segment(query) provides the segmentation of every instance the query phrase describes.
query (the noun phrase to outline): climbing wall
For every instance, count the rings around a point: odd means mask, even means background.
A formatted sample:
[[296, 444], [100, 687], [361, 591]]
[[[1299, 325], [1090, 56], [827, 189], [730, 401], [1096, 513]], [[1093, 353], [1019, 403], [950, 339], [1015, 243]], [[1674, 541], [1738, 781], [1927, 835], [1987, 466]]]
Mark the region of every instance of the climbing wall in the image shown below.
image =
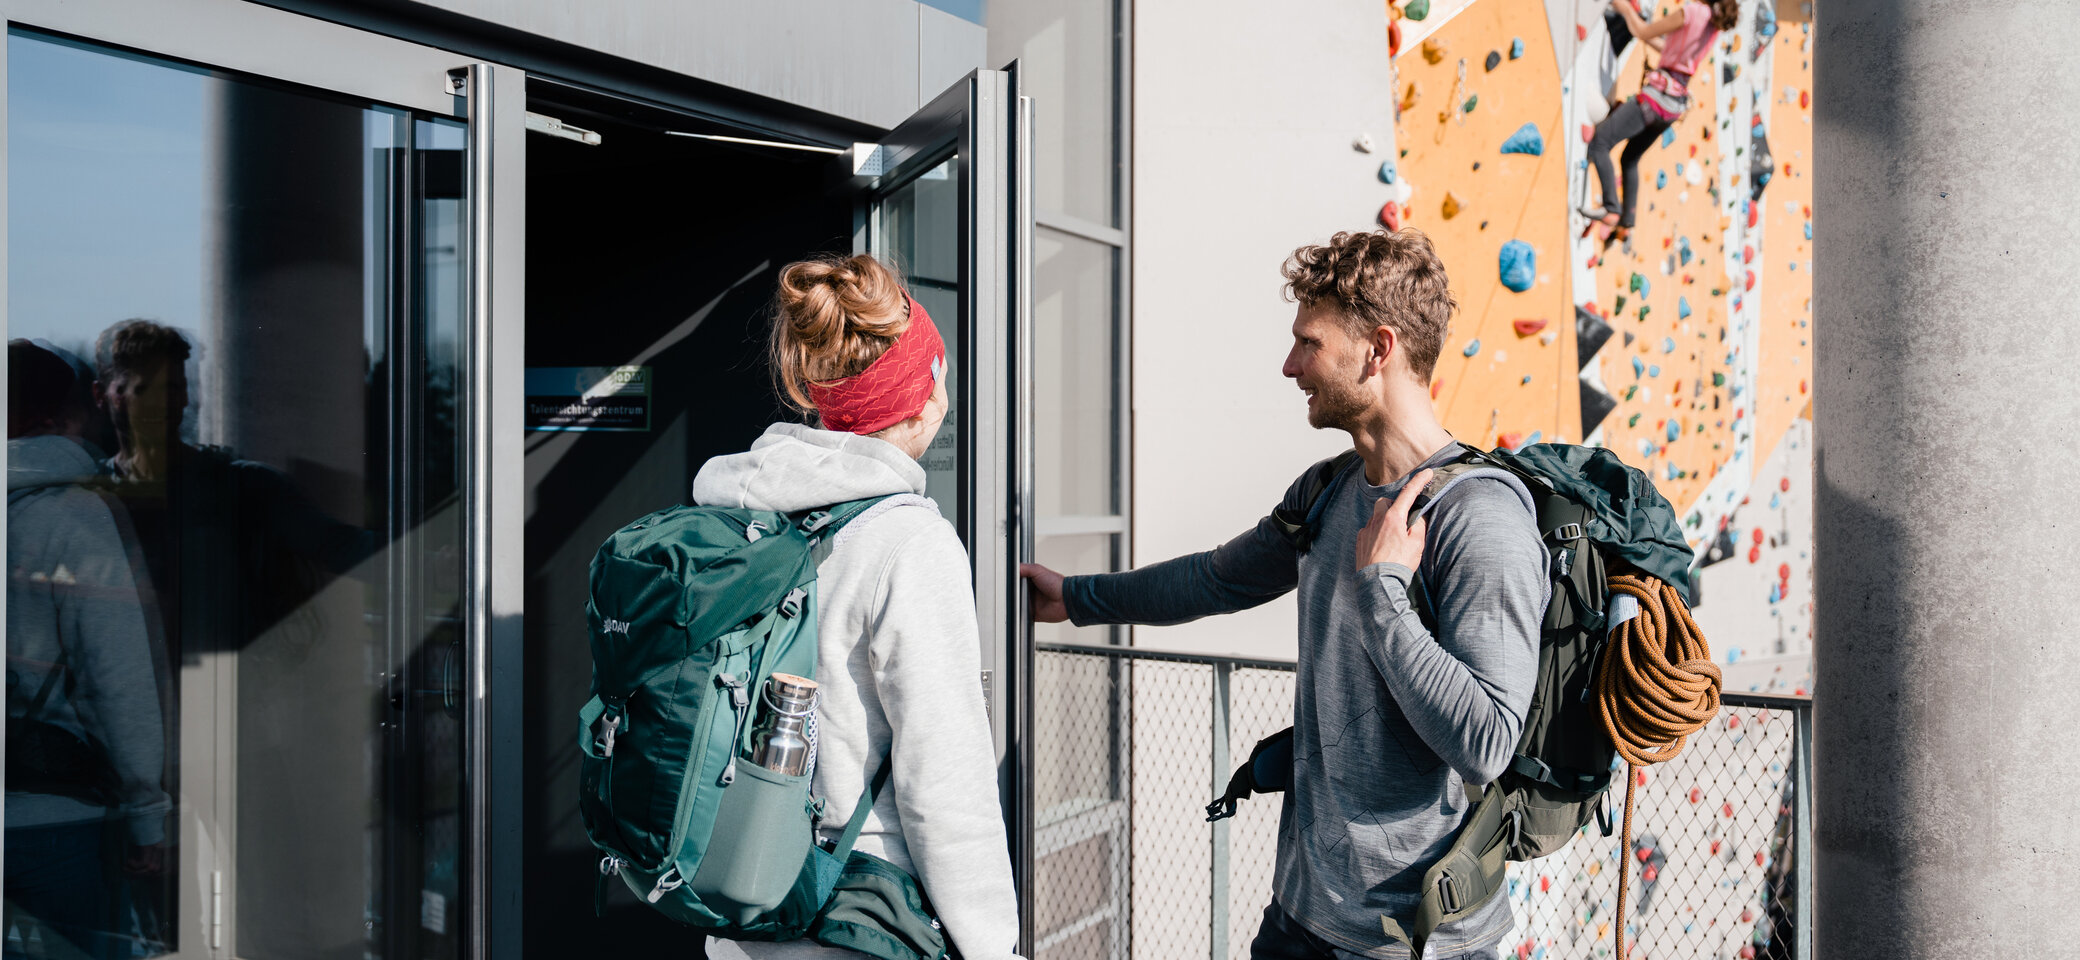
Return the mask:
[[1448, 269], [1459, 308], [1433, 380], [1433, 395], [1447, 429], [1466, 441], [1486, 446], [1580, 439], [1572, 311], [1565, 272], [1559, 265], [1567, 246], [1565, 157], [1553, 142], [1561, 116], [1560, 77], [1545, 25], [1543, 0], [1478, 0], [1448, 17], [1442, 7], [1403, 27], [1405, 46], [1397, 58], [1398, 152], [1381, 170], [1400, 206], [1393, 217], [1430, 235]]

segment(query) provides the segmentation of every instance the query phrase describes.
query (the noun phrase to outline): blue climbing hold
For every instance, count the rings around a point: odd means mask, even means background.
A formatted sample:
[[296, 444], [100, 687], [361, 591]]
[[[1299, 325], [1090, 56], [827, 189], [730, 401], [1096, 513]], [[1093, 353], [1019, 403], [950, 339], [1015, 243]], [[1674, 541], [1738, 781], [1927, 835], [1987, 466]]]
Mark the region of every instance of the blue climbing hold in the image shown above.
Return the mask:
[[1509, 56], [1509, 60], [1516, 60], [1522, 58], [1525, 52], [1525, 48], [1524, 43], [1521, 38], [1512, 38]]
[[1676, 420], [1672, 419], [1668, 421], [1666, 428], [1666, 441], [1672, 443], [1680, 439], [1681, 434], [1680, 425]]
[[1772, 583], [1769, 589], [1768, 602], [1772, 604], [1780, 602], [1782, 598], [1781, 588], [1777, 583]]
[[1672, 337], [1665, 337], [1661, 344], [1661, 349], [1664, 354], [1671, 354], [1675, 351], [1676, 345]]
[[1535, 156], [1543, 156], [1543, 139], [1536, 124], [1527, 122], [1504, 141], [1500, 149], [1501, 154], [1509, 154], [1514, 153]]
[[1769, 505], [1770, 510], [1779, 508], [1781, 503], [1780, 494], [1776, 493], [1772, 493]]
[[1631, 363], [1636, 379], [1643, 374], [1645, 367], [1644, 362], [1636, 356], [1631, 359]]
[[[1691, 316], [1693, 311], [1687, 301], [1687, 297], [1679, 296], [1678, 307], [1678, 314], [1679, 320], [1686, 319]], [[1687, 247], [1684, 252], [1687, 254]]]
[[1668, 179], [1666, 170], [1657, 170], [1655, 183], [1657, 189], [1665, 189]]
[[1693, 252], [1687, 237], [1679, 239], [1678, 247], [1680, 262], [1681, 265], [1686, 266], [1690, 263], [1693, 257]]
[[1520, 447], [1539, 443], [1542, 439], [1542, 431], [1538, 430], [1534, 430], [1528, 437], [1524, 439]]
[[1660, 139], [1660, 145], [1664, 148], [1671, 147], [1674, 143], [1676, 138], [1673, 126], [1666, 129]]
[[1383, 162], [1379, 170], [1378, 175], [1381, 182], [1390, 185], [1396, 183], [1396, 170], [1394, 162], [1390, 160]]
[[1806, 221], [1803, 226], [1804, 228], [1804, 238], [1809, 241], [1813, 239], [1812, 232], [1813, 234], [1811, 221]]
[[1648, 365], [1647, 375], [1650, 377], [1658, 377], [1660, 372], [1658, 365]]
[[1467, 357], [1472, 357], [1478, 354], [1481, 346], [1480, 340], [1476, 338], [1468, 343], [1463, 351], [1463, 355]]
[[1521, 293], [1530, 289], [1536, 278], [1535, 252], [1531, 245], [1519, 239], [1513, 239], [1501, 246], [1498, 257], [1498, 266], [1501, 283], [1512, 291]]

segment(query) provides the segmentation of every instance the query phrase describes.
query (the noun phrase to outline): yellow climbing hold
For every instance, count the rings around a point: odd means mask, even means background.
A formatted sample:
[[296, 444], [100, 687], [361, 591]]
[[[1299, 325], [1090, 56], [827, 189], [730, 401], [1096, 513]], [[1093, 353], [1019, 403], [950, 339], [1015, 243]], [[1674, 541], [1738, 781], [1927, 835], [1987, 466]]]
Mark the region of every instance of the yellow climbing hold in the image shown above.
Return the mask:
[[1454, 218], [1463, 210], [1462, 206], [1453, 194], [1447, 192], [1442, 204], [1441, 216], [1447, 220]]
[[1419, 86], [1412, 80], [1406, 88], [1399, 104], [1399, 109], [1404, 112], [1411, 110], [1417, 102], [1420, 94]]
[[1446, 53], [1443, 45], [1433, 37], [1425, 39], [1421, 45], [1422, 55], [1427, 62], [1434, 65], [1440, 63]]

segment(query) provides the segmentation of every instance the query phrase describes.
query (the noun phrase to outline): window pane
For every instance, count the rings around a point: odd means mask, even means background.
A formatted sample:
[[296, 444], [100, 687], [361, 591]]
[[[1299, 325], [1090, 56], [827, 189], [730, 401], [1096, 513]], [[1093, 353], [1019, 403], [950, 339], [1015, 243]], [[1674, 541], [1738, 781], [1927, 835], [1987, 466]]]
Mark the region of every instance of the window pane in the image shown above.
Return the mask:
[[962, 428], [967, 419], [963, 401], [964, 361], [959, 284], [960, 242], [958, 157], [948, 157], [879, 200], [880, 236], [876, 251], [904, 277], [910, 292], [927, 311], [941, 335], [948, 357], [946, 387], [950, 406], [936, 438], [920, 461], [927, 474], [927, 494], [939, 504], [941, 512], [965, 535], [963, 458], [959, 455], [966, 438]]
[[[6, 813], [9, 933], [53, 956], [209, 955], [217, 935], [227, 956], [429, 958], [458, 955], [463, 780], [457, 422], [462, 134], [456, 123], [19, 31], [8, 36], [9, 321], [10, 345], [7, 647], [11, 737], [31, 728], [46, 751], [31, 771], [10, 766]], [[221, 877], [222, 928], [213, 919], [210, 878]], [[56, 676], [49, 697], [16, 696]], [[41, 478], [17, 498], [16, 477]]]
[[1038, 516], [1111, 515], [1119, 510], [1114, 490], [1116, 370], [1115, 359], [1116, 252], [1113, 247], [1044, 229], [1037, 230], [1035, 277], [1036, 496]]
[[1057, 212], [1116, 227], [1116, 29], [1114, 0], [1036, 0], [988, 4], [988, 63], [1001, 66], [1016, 58], [1020, 63], [1022, 92], [1035, 100], [1035, 182], [1037, 210]]

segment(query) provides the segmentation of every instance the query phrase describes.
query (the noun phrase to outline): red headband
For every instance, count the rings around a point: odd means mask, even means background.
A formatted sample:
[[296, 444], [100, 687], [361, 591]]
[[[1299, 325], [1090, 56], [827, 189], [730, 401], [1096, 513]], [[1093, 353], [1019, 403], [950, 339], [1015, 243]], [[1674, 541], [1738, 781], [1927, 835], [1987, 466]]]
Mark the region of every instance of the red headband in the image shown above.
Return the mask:
[[940, 335], [924, 308], [913, 298], [909, 298], [909, 324], [893, 345], [860, 373], [846, 378], [809, 383], [809, 392], [824, 429], [869, 435], [919, 414], [945, 371], [944, 345]]

